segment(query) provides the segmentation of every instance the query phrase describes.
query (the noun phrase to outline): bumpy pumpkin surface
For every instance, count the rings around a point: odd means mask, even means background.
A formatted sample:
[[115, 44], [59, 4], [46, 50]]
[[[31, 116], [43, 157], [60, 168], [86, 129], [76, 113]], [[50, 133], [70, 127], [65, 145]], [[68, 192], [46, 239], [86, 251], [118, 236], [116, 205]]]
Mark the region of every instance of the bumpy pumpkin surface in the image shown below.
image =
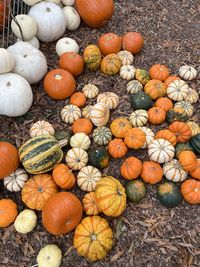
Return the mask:
[[145, 185], [142, 181], [136, 180], [132, 181], [131, 181], [126, 184], [126, 192], [128, 200], [129, 200], [134, 203], [137, 203], [141, 201], [146, 195], [146, 189]]
[[192, 104], [196, 103], [199, 99], [199, 93], [194, 89], [189, 88], [189, 90], [188, 94], [185, 99], [185, 101], [191, 104]]
[[93, 132], [93, 134], [92, 132], [94, 142], [99, 145], [107, 145], [112, 139], [112, 133], [110, 129], [104, 126], [99, 126], [101, 127], [97, 127]]
[[45, 266], [52, 267], [60, 267], [62, 259], [62, 253], [61, 249], [57, 246], [52, 244], [48, 244], [40, 250], [37, 256], [37, 259], [38, 267], [47, 267]]
[[101, 64], [101, 70], [104, 74], [109, 75], [114, 75], [118, 73], [120, 69], [122, 64], [120, 58], [115, 54], [110, 54], [106, 56], [105, 56], [102, 61]]
[[160, 124], [164, 122], [166, 118], [166, 113], [164, 109], [157, 107], [153, 107], [149, 109], [148, 112], [148, 116], [149, 122], [155, 125], [156, 125]]
[[75, 105], [79, 107], [80, 107], [84, 106], [86, 102], [86, 98], [84, 94], [80, 92], [75, 92], [70, 98], [70, 104]]
[[191, 204], [200, 204], [200, 182], [193, 179], [187, 179], [187, 180], [183, 182], [181, 186], [181, 190], [184, 200]]

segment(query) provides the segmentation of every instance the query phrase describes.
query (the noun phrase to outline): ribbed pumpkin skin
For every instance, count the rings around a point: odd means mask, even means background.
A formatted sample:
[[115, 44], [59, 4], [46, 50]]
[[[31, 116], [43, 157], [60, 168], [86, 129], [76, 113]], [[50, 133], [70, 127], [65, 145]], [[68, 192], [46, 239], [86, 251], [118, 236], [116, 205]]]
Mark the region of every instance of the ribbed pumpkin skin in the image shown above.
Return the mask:
[[165, 84], [159, 80], [154, 79], [149, 81], [145, 84], [144, 90], [151, 98], [152, 99], [154, 100], [160, 97], [164, 97], [166, 94], [166, 90], [167, 88]]
[[27, 172], [34, 174], [44, 173], [49, 171], [55, 167], [62, 159], [63, 157], [63, 153], [60, 147], [58, 142], [53, 136], [47, 135], [42, 135], [44, 136], [39, 136], [28, 140], [25, 144], [20, 147], [19, 152], [19, 156], [20, 160]]
[[[189, 140], [191, 136], [191, 131], [189, 127], [186, 123], [177, 121], [173, 122], [173, 123], [168, 126], [170, 127], [168, 127], [171, 132], [175, 133], [177, 138], [177, 142], [185, 142]], [[199, 136], [200, 138], [200, 135]]]
[[91, 192], [87, 193], [84, 197], [82, 201], [83, 207], [83, 209], [86, 214], [91, 216], [92, 215], [98, 215], [100, 212], [99, 208], [98, 208], [95, 197], [95, 193], [94, 192]]
[[88, 69], [93, 70], [97, 70], [99, 67], [101, 63], [101, 53], [98, 47], [94, 45], [90, 45], [86, 47], [84, 51], [83, 57], [85, 64], [86, 65]]
[[125, 136], [128, 130], [132, 128], [132, 126], [129, 120], [125, 118], [116, 118], [118, 119], [114, 119], [111, 124], [110, 127], [112, 134], [117, 138], [125, 138]]
[[118, 73], [121, 67], [122, 63], [121, 64], [121, 59], [115, 54], [110, 54], [106, 56], [105, 56], [102, 61], [101, 64], [101, 70], [104, 74], [109, 75], [113, 75]]
[[196, 152], [199, 154], [200, 154], [200, 133], [192, 137], [190, 143], [192, 147], [195, 151]]
[[158, 131], [155, 137], [155, 139], [159, 139], [160, 138], [164, 139], [168, 141], [174, 146], [176, 145], [177, 141], [175, 133], [174, 133], [167, 129], [163, 129], [163, 130]]
[[188, 179], [184, 181], [181, 186], [181, 190], [184, 200], [193, 205], [198, 204], [200, 204], [200, 182], [193, 179]]
[[194, 171], [197, 167], [197, 159], [195, 154], [191, 151], [184, 151], [179, 154], [179, 161], [185, 171]]
[[179, 142], [178, 142], [175, 147], [175, 157], [178, 159], [181, 152], [184, 151], [194, 151], [192, 147], [191, 147], [189, 143]]
[[189, 173], [191, 177], [196, 179], [200, 181], [200, 159], [197, 159], [197, 168], [193, 171]]

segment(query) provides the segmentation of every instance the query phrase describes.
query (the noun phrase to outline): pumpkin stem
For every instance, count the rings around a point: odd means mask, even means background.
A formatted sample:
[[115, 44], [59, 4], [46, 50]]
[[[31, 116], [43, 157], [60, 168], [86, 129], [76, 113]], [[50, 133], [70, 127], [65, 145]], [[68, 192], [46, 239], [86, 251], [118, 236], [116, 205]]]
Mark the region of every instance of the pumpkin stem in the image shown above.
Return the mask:
[[51, 12], [51, 10], [48, 6], [46, 9], [47, 12]]
[[94, 232], [91, 236], [91, 240], [94, 241], [97, 239], [96, 233], [95, 235]]
[[56, 80], [61, 80], [62, 78], [63, 77], [59, 74], [55, 74], [54, 76]]
[[11, 86], [11, 83], [9, 82], [7, 82], [6, 86], [9, 87]]
[[65, 146], [69, 143], [69, 140], [67, 139], [63, 139], [59, 141], [59, 145], [61, 148]]

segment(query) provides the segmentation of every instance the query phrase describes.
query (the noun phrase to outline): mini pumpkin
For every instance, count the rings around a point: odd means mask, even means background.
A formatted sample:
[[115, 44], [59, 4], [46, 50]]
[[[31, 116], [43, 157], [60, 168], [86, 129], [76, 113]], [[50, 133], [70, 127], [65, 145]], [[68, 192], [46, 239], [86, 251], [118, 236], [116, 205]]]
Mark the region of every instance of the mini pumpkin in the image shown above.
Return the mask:
[[137, 54], [142, 50], [144, 43], [144, 39], [140, 32], [126, 32], [122, 37], [122, 47], [123, 49], [128, 51], [132, 53], [133, 54]]
[[165, 129], [158, 131], [156, 134], [155, 139], [160, 139], [158, 138], [164, 139], [168, 141], [174, 146], [176, 145], [177, 141], [176, 134], [167, 129]]
[[90, 45], [88, 46], [84, 49], [84, 52], [83, 57], [86, 67], [87, 65], [87, 68], [94, 71], [98, 69], [101, 63], [101, 53], [98, 47], [94, 45]]
[[30, 135], [31, 138], [45, 134], [54, 135], [55, 133], [55, 131], [53, 127], [49, 122], [42, 120], [43, 121], [38, 121], [32, 125], [29, 131]]
[[179, 154], [183, 151], [194, 151], [192, 147], [189, 143], [183, 142], [178, 142], [175, 147], [175, 155], [177, 159], [179, 158]]
[[165, 81], [169, 76], [169, 70], [167, 66], [159, 64], [156, 64], [152, 66], [149, 71], [150, 75], [152, 79], [156, 79], [161, 81]]
[[189, 151], [182, 151], [179, 155], [179, 162], [185, 171], [191, 172], [195, 170], [197, 167], [197, 158], [195, 154], [193, 153], [195, 152]]
[[94, 149], [89, 152], [89, 161], [91, 165], [102, 169], [102, 168], [106, 168], [108, 166], [109, 162], [109, 156], [107, 151], [106, 148], [102, 147], [100, 148]]
[[188, 179], [182, 183], [181, 188], [181, 192], [185, 201], [186, 201], [190, 204], [194, 205], [196, 204], [200, 204], [200, 182], [193, 179]]
[[197, 168], [193, 171], [189, 173], [191, 177], [196, 179], [200, 181], [200, 159], [197, 159]]
[[86, 102], [86, 98], [84, 94], [80, 92], [75, 92], [70, 98], [70, 104], [75, 105], [79, 107], [80, 107], [84, 106]]
[[121, 117], [123, 118], [118, 118], [113, 120], [110, 125], [110, 128], [113, 135], [117, 138], [125, 138], [125, 136], [128, 130], [132, 128], [132, 126], [129, 120], [125, 118]]
[[55, 167], [54, 168], [52, 174], [53, 179], [56, 184], [61, 188], [65, 189], [69, 189], [73, 187], [75, 183], [75, 177], [71, 170], [65, 164], [61, 163], [62, 164], [59, 164]]
[[177, 76], [172, 75], [168, 77], [164, 82], [167, 87], [168, 87], [170, 83], [176, 80], [180, 80], [181, 79]]
[[110, 54], [106, 56], [105, 56], [102, 61], [101, 63], [101, 67], [100, 67], [102, 72], [106, 75], [113, 75], [117, 74], [120, 70], [122, 63], [121, 64], [121, 59], [115, 54]]
[[123, 162], [120, 168], [120, 172], [123, 178], [125, 178], [127, 180], [132, 180], [138, 178], [138, 177], [141, 173], [142, 169], [142, 163], [138, 158], [134, 157], [129, 157]]
[[189, 127], [191, 131], [191, 136], [194, 136], [200, 133], [200, 126], [196, 123], [192, 121], [189, 121], [185, 123], [189, 126]]
[[190, 128], [187, 124], [183, 122], [176, 121], [171, 124], [170, 124], [168, 128], [171, 132], [175, 133], [177, 140], [177, 142], [185, 142], [189, 140], [191, 136], [191, 132]]
[[73, 148], [69, 150], [68, 151], [65, 158], [66, 163], [69, 168], [75, 171], [82, 169], [87, 164], [88, 160], [88, 156], [87, 152], [80, 148]]
[[71, 128], [73, 133], [75, 134], [78, 133], [85, 133], [86, 135], [90, 135], [93, 129], [93, 125], [89, 119], [85, 118], [80, 118], [76, 120], [73, 124]]
[[82, 74], [84, 69], [84, 63], [83, 59], [78, 53], [72, 52], [67, 52], [63, 54], [62, 54], [59, 60], [59, 66], [60, 68], [65, 70], [69, 72], [75, 77], [76, 77]]
[[106, 93], [99, 94], [97, 98], [97, 103], [102, 103], [106, 105], [110, 109], [114, 109], [118, 106], [119, 102], [119, 98], [117, 94], [110, 92], [104, 92]]
[[142, 83], [136, 80], [132, 80], [128, 82], [127, 87], [127, 92], [131, 94], [137, 93], [143, 90], [143, 87]]
[[121, 39], [122, 38], [117, 35], [109, 32], [110, 33], [102, 34], [98, 40], [98, 46], [102, 54], [105, 56], [109, 54], [115, 53], [115, 54], [119, 52], [121, 49], [122, 44]]
[[92, 84], [87, 84], [83, 87], [82, 91], [85, 96], [90, 99], [94, 98], [98, 95], [99, 91], [98, 87], [96, 85]]
[[145, 185], [142, 181], [136, 180], [132, 181], [131, 181], [126, 184], [126, 192], [128, 200], [129, 200], [134, 203], [139, 203], [146, 195], [146, 189]]
[[72, 124], [78, 119], [81, 117], [81, 111], [77, 106], [73, 105], [66, 105], [63, 109], [62, 107], [61, 114], [61, 119], [66, 123]]
[[26, 209], [19, 213], [15, 220], [14, 225], [15, 230], [19, 233], [26, 234], [32, 231], [35, 227], [37, 223], [37, 216], [35, 212], [32, 210]]
[[185, 101], [191, 104], [192, 104], [196, 103], [199, 99], [199, 94], [196, 90], [189, 88], [189, 90], [188, 94], [185, 98]]
[[91, 110], [90, 114], [90, 118], [92, 122], [95, 126], [102, 126], [106, 125], [108, 121], [110, 116], [110, 112], [108, 106], [102, 103], [96, 103]]
[[25, 184], [29, 177], [27, 173], [24, 169], [18, 168], [17, 170], [8, 176], [4, 178], [4, 185], [8, 191], [16, 192], [21, 191], [21, 190]]
[[160, 97], [162, 98], [158, 98], [155, 103], [155, 106], [163, 109], [167, 112], [169, 110], [173, 108], [173, 103], [169, 98], [165, 97]]
[[197, 76], [197, 70], [193, 67], [192, 66], [184, 65], [185, 66], [181, 66], [178, 71], [179, 76], [183, 79], [186, 80], [190, 81], [196, 78]]
[[155, 107], [153, 107], [149, 109], [148, 112], [148, 116], [149, 122], [155, 125], [156, 125], [160, 124], [164, 122], [166, 118], [166, 114], [165, 110], [161, 109], [163, 108]]
[[110, 155], [114, 158], [120, 158], [124, 157], [127, 153], [128, 149], [126, 145], [122, 139], [118, 139], [117, 138], [113, 139], [113, 140], [109, 142], [108, 147], [108, 151]]
[[163, 171], [162, 167], [158, 163], [151, 161], [145, 161], [143, 162], [142, 171], [140, 175], [144, 182], [151, 184], [155, 184], [161, 181], [163, 176]]
[[190, 143], [190, 144], [194, 150], [197, 154], [200, 154], [200, 133], [196, 135], [191, 138]]
[[167, 87], [166, 86], [163, 82], [159, 80], [154, 79], [149, 81], [145, 84], [144, 90], [151, 98], [152, 99], [154, 100], [158, 98], [163, 97], [166, 95], [166, 91]]
[[184, 121], [184, 122], [188, 120], [189, 118], [184, 109], [180, 107], [175, 107], [167, 111], [167, 122], [170, 123], [174, 122], [175, 121]]
[[136, 79], [144, 85], [150, 80], [150, 77], [148, 71], [147, 71], [144, 69], [136, 69], [135, 76]]
[[130, 95], [130, 99], [131, 107], [134, 109], [132, 110], [144, 109], [142, 110], [147, 110], [153, 106], [153, 102], [149, 95], [144, 92], [140, 91], [141, 92], [134, 93]]
[[90, 114], [93, 107], [92, 105], [89, 105], [85, 107], [82, 109], [82, 116], [85, 118], [90, 119]]
[[78, 148], [82, 148], [80, 149], [87, 150], [90, 146], [91, 142], [89, 136], [84, 133], [77, 133], [71, 137], [70, 140], [70, 146], [73, 148], [77, 147]]
[[38, 267], [46, 267], [44, 266], [53, 267], [58, 267], [61, 265], [62, 257], [62, 253], [61, 249], [57, 246], [52, 244], [48, 244], [41, 249], [40, 250], [37, 256], [37, 259]]
[[185, 101], [182, 101], [175, 103], [174, 108], [182, 108], [187, 115], [189, 117], [191, 117], [192, 116], [194, 111], [194, 107], [189, 103]]
[[137, 110], [133, 112], [132, 112], [129, 118], [130, 121], [133, 127], [140, 127], [146, 125], [148, 120], [148, 112], [145, 110], [139, 109], [141, 110]]
[[139, 127], [139, 129], [140, 129], [144, 132], [146, 139], [145, 144], [141, 147], [143, 148], [147, 148], [150, 143], [154, 140], [155, 135], [154, 133], [150, 128], [146, 127], [142, 126], [144, 127]]
[[181, 80], [175, 80], [174, 82], [170, 83], [168, 87], [167, 88], [167, 93], [168, 97], [174, 101], [181, 101], [185, 100], [189, 92], [189, 87], [187, 83], [185, 81]]
[[90, 192], [86, 194], [85, 195], [82, 201], [83, 207], [83, 209], [86, 214], [87, 215], [91, 216], [92, 214], [92, 216], [97, 215], [101, 212], [100, 211], [97, 204], [95, 197], [95, 192]]
[[101, 127], [98, 127], [94, 130], [92, 134], [94, 142], [99, 145], [107, 145], [112, 139], [112, 133], [110, 129], [104, 126], [99, 126]]
[[98, 181], [102, 178], [102, 176], [99, 170], [96, 168], [92, 166], [84, 166], [79, 172], [77, 176], [77, 183], [80, 188], [84, 191], [91, 192], [91, 191], [95, 191], [96, 185]]
[[187, 177], [188, 174], [187, 171], [184, 170], [181, 165], [176, 158], [164, 164], [163, 165], [163, 170], [165, 177], [169, 180], [173, 182], [180, 182], [184, 181]]
[[125, 137], [124, 141], [127, 146], [132, 149], [139, 149], [145, 144], [146, 138], [145, 134], [144, 133], [141, 129], [137, 128], [131, 128], [133, 129], [129, 129], [125, 135]]
[[131, 65], [133, 63], [134, 59], [134, 57], [131, 52], [130, 52], [126, 50], [123, 50], [118, 53], [117, 54], [121, 60], [123, 66], [124, 65]]
[[0, 215], [1, 213], [0, 220], [0, 228], [7, 227], [14, 222], [16, 217], [17, 217], [18, 212], [17, 207], [17, 205], [13, 200], [9, 199], [1, 199], [0, 202]]
[[135, 76], [136, 68], [135, 70], [134, 66], [130, 65], [123, 65], [120, 70], [120, 76], [123, 80], [127, 80], [128, 81], [132, 80]]

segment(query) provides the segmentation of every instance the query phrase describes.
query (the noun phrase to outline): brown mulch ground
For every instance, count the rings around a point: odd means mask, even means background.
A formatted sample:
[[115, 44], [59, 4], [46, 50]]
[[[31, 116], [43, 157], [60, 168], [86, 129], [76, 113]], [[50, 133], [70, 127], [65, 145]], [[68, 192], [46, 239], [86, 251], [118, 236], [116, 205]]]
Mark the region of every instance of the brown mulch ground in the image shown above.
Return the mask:
[[[106, 259], [100, 262], [90, 263], [77, 255], [76, 250], [72, 247], [73, 233], [63, 236], [56, 237], [47, 233], [41, 223], [41, 215], [38, 211], [38, 223], [36, 229], [27, 235], [17, 234], [12, 226], [6, 229], [0, 229], [0, 267], [12, 267], [17, 266], [24, 267], [36, 265], [36, 257], [41, 247], [49, 243], [55, 243], [61, 248], [64, 256], [62, 266], [110, 266], [169, 267], [200, 266], [200, 206], [191, 206], [183, 202], [177, 208], [167, 209], [160, 205], [156, 197], [156, 186], [147, 186], [147, 197], [138, 205], [128, 203], [127, 208], [121, 217], [116, 219], [108, 219], [115, 234], [115, 244], [111, 252]], [[111, 32], [122, 34], [127, 31], [139, 31], [145, 36], [145, 46], [142, 52], [135, 57], [134, 66], [148, 69], [153, 63], [163, 63], [169, 66], [173, 74], [184, 62], [198, 67], [200, 60], [200, 44], [199, 40], [200, 32], [200, 7], [199, 0], [142, 0], [116, 0], [116, 13], [112, 20], [104, 27], [99, 30], [90, 29], [83, 24], [76, 32], [64, 34], [76, 39], [82, 50], [87, 44], [94, 43], [102, 33]], [[23, 117], [15, 119], [0, 117], [0, 137], [8, 137], [19, 147], [28, 137], [28, 131], [31, 123], [39, 119], [49, 120], [57, 128], [66, 130], [66, 126], [61, 120], [59, 114], [66, 101], [54, 102], [44, 94], [41, 83], [34, 86], [34, 103], [30, 111]], [[98, 71], [94, 73], [87, 71], [78, 80], [79, 85], [92, 82], [99, 86], [100, 91], [112, 91], [121, 95], [119, 108], [112, 113], [111, 119], [121, 115], [131, 114], [126, 88], [126, 83], [118, 77], [106, 77]], [[55, 52], [55, 43], [50, 44], [42, 44], [41, 49], [48, 58], [49, 69], [56, 68], [58, 59]], [[25, 208], [21, 201], [20, 193], [11, 193], [4, 189], [1, 180], [0, 187], [1, 198], [6, 197], [14, 199], [19, 205], [20, 212]], [[104, 174], [109, 174], [118, 178], [124, 183], [120, 176], [117, 166], [122, 160], [117, 161], [111, 161], [109, 168], [104, 170]], [[146, 151], [133, 152], [129, 154], [136, 155], [141, 159], [145, 159]], [[72, 191], [82, 198], [84, 194], [76, 187]], [[191, 83], [192, 87], [198, 89], [200, 82], [198, 79]], [[196, 104], [195, 120], [199, 120], [199, 106]]]

